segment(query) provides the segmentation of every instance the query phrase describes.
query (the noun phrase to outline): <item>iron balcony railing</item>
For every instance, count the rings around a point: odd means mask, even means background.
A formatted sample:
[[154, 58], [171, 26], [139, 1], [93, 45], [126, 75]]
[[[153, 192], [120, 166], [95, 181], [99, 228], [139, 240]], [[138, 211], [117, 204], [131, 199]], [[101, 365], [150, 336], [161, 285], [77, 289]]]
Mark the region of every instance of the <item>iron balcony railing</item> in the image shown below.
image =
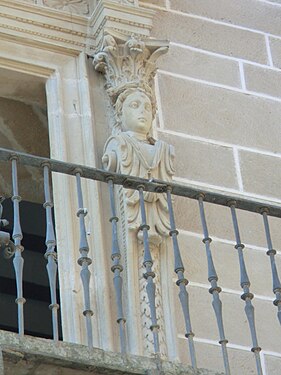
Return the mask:
[[41, 169], [44, 177], [44, 186], [46, 218], [46, 248], [47, 270], [49, 279], [53, 328], [53, 340], [58, 341], [58, 307], [56, 289], [57, 266], [56, 259], [56, 242], [52, 214], [52, 201], [50, 189], [50, 171], [76, 176], [78, 204], [79, 208], [77, 214], [80, 225], [80, 257], [78, 262], [81, 267], [81, 276], [84, 293], [84, 309], [83, 313], [85, 317], [88, 342], [90, 348], [93, 344], [91, 299], [90, 295], [90, 273], [89, 266], [92, 262], [88, 255], [89, 251], [85, 225], [85, 218], [87, 211], [84, 207], [81, 183], [81, 177], [92, 180], [108, 183], [111, 209], [112, 243], [112, 269], [115, 290], [120, 338], [120, 346], [122, 354], [127, 351], [125, 318], [122, 301], [122, 261], [118, 243], [117, 228], [118, 219], [115, 207], [114, 185], [121, 185], [125, 188], [139, 190], [139, 196], [142, 222], [139, 229], [143, 232], [144, 254], [143, 264], [145, 271], [144, 276], [146, 280], [151, 319], [151, 329], [153, 333], [155, 354], [159, 355], [159, 327], [157, 320], [155, 301], [155, 290], [153, 262], [149, 246], [148, 234], [149, 228], [146, 219], [146, 210], [144, 202], [144, 191], [166, 194], [170, 221], [170, 235], [172, 239], [174, 254], [174, 269], [177, 276], [176, 284], [179, 288], [179, 298], [183, 313], [192, 366], [196, 368], [196, 356], [189, 310], [188, 281], [184, 275], [185, 271], [177, 238], [179, 233], [176, 227], [173, 209], [172, 195], [194, 199], [198, 201], [203, 233], [203, 240], [206, 250], [208, 270], [209, 291], [212, 295], [212, 303], [217, 322], [225, 370], [226, 374], [230, 374], [227, 346], [228, 341], [225, 336], [221, 301], [220, 296], [221, 289], [218, 284], [218, 279], [212, 255], [211, 244], [205, 213], [204, 203], [209, 202], [213, 204], [226, 206], [230, 208], [235, 236], [240, 272], [240, 283], [242, 290], [241, 298], [245, 303], [245, 312], [250, 328], [252, 343], [252, 348], [256, 361], [257, 374], [262, 375], [260, 355], [261, 348], [258, 342], [252, 300], [254, 296], [250, 290], [250, 282], [243, 253], [244, 246], [241, 241], [236, 208], [262, 214], [272, 274], [273, 292], [275, 296], [274, 304], [277, 308], [277, 317], [281, 325], [281, 285], [275, 261], [276, 252], [272, 245], [268, 216], [281, 217], [281, 207], [264, 201], [244, 198], [240, 196], [214, 192], [205, 188], [200, 190], [188, 185], [162, 181], [153, 179], [149, 180], [136, 177], [112, 173], [99, 169], [35, 156], [0, 148], [0, 161], [10, 162], [12, 173], [12, 196], [14, 216], [12, 240], [13, 244], [8, 242], [3, 231], [0, 238], [14, 249], [14, 266], [16, 278], [17, 294], [16, 302], [18, 306], [18, 331], [20, 335], [24, 335], [24, 310], [23, 281], [22, 234], [20, 220], [20, 202], [21, 198], [19, 194], [17, 166], [21, 164]]

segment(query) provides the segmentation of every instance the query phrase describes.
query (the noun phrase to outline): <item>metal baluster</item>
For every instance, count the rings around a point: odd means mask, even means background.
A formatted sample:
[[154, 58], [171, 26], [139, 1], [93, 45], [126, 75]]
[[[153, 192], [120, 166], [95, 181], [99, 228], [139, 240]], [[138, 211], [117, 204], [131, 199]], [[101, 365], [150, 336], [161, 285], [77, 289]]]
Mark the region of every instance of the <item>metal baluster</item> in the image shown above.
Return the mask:
[[58, 313], [59, 305], [57, 302], [56, 288], [57, 276], [57, 255], [55, 251], [56, 243], [52, 214], [52, 210], [53, 204], [51, 199], [49, 175], [50, 171], [50, 167], [48, 163], [46, 163], [41, 166], [43, 166], [44, 182], [44, 186], [45, 202], [43, 206], [46, 211], [46, 239], [45, 243], [47, 248], [45, 253], [45, 257], [47, 261], [46, 267], [48, 275], [49, 283], [50, 287], [51, 303], [49, 307], [52, 312], [52, 319], [53, 337], [54, 341], [58, 341]]
[[117, 223], [119, 219], [116, 214], [115, 204], [114, 189], [113, 179], [108, 179], [108, 183], [110, 196], [111, 216], [110, 220], [112, 227], [112, 251], [111, 258], [113, 262], [111, 269], [114, 275], [113, 281], [114, 281], [117, 309], [117, 322], [119, 326], [120, 345], [122, 354], [125, 354], [127, 350], [126, 339], [125, 325], [126, 321], [123, 310], [122, 293], [122, 289], [123, 281], [121, 275], [123, 268], [120, 263], [121, 255], [118, 242], [117, 229]]
[[227, 349], [227, 345], [228, 341], [225, 337], [224, 326], [223, 322], [222, 309], [222, 303], [219, 296], [221, 289], [218, 285], [218, 277], [215, 268], [212, 256], [210, 244], [212, 240], [209, 236], [207, 224], [205, 215], [203, 199], [204, 199], [204, 194], [199, 194], [198, 198], [200, 214], [203, 231], [204, 237], [203, 242], [205, 245], [207, 259], [208, 269], [208, 280], [211, 284], [211, 288], [209, 289], [209, 293], [212, 294], [213, 300], [212, 304], [216, 317], [220, 338], [219, 342], [221, 345], [223, 357], [224, 362], [225, 372], [228, 375], [230, 374], [230, 369]]
[[265, 231], [268, 247], [267, 255], [270, 257], [271, 268], [272, 272], [273, 292], [275, 294], [276, 298], [273, 302], [273, 303], [278, 309], [277, 316], [279, 320], [279, 321], [281, 325], [281, 285], [277, 269], [275, 260], [276, 250], [273, 249], [270, 231], [269, 225], [268, 218], [267, 216], [269, 212], [268, 208], [262, 208], [260, 211], [263, 217], [263, 219]]
[[252, 300], [254, 296], [250, 291], [250, 283], [247, 272], [245, 263], [244, 258], [243, 250], [245, 246], [241, 242], [240, 234], [239, 229], [236, 212], [236, 201], [231, 201], [227, 204], [229, 204], [231, 211], [232, 218], [236, 242], [235, 248], [237, 249], [239, 258], [240, 272], [240, 284], [243, 291], [241, 299], [245, 301], [245, 311], [248, 321], [250, 329], [253, 348], [252, 346], [251, 350], [255, 355], [257, 371], [258, 375], [262, 375], [263, 373], [261, 365], [260, 354], [261, 348], [258, 344], [256, 329], [255, 324], [254, 307], [252, 304]]
[[184, 271], [185, 271], [181, 256], [177, 237], [179, 233], [176, 228], [174, 215], [171, 194], [171, 189], [169, 186], [167, 189], [167, 200], [169, 212], [170, 225], [171, 229], [169, 233], [172, 239], [173, 244], [174, 256], [174, 262], [175, 272], [177, 275], [178, 279], [176, 283], [180, 290], [179, 295], [180, 302], [181, 304], [185, 322], [186, 332], [185, 337], [188, 339], [190, 355], [192, 366], [195, 370], [197, 368], [196, 357], [193, 336], [194, 338], [194, 334], [192, 331], [190, 315], [189, 308], [189, 296], [186, 287], [188, 284], [188, 280], [184, 276]]
[[143, 232], [144, 256], [144, 260], [143, 264], [145, 268], [146, 272], [144, 273], [144, 277], [147, 282], [146, 289], [148, 297], [151, 317], [151, 324], [150, 328], [153, 334], [154, 346], [154, 350], [155, 354], [159, 354], [159, 326], [157, 323], [156, 309], [155, 298], [155, 292], [156, 288], [153, 280], [156, 274], [152, 270], [153, 262], [149, 246], [148, 231], [150, 228], [148, 224], [147, 226], [145, 207], [144, 199], [143, 186], [139, 186], [138, 189], [139, 193], [141, 214], [142, 223], [139, 229]]
[[77, 187], [78, 203], [79, 209], [78, 207], [77, 215], [79, 219], [80, 227], [80, 242], [79, 251], [81, 255], [78, 260], [78, 264], [82, 267], [80, 274], [82, 280], [84, 296], [84, 308], [83, 314], [86, 319], [86, 328], [88, 344], [89, 347], [93, 347], [92, 324], [91, 318], [93, 314], [90, 305], [90, 281], [91, 273], [89, 269], [89, 265], [93, 262], [88, 256], [89, 249], [86, 232], [85, 223], [85, 217], [87, 214], [87, 209], [83, 207], [83, 198], [81, 184], [81, 170], [77, 170], [75, 171]]
[[13, 194], [12, 198], [14, 211], [14, 224], [12, 237], [14, 241], [15, 247], [15, 254], [13, 262], [16, 278], [17, 293], [17, 297], [16, 302], [18, 306], [18, 332], [20, 336], [24, 336], [24, 306], [23, 306], [26, 301], [23, 297], [23, 272], [24, 260], [21, 253], [25, 250], [21, 243], [23, 237], [20, 222], [19, 204], [21, 200], [18, 190], [17, 160], [17, 156], [11, 156], [12, 164], [12, 178]]

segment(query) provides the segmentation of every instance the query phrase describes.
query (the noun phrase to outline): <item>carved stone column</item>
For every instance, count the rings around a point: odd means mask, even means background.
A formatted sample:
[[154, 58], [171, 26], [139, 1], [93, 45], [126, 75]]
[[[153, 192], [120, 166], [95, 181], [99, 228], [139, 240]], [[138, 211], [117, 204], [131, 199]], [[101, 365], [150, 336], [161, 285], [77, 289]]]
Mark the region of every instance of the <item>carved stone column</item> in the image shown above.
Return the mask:
[[[103, 164], [105, 169], [112, 171], [144, 178], [155, 178], [170, 181], [174, 172], [173, 167], [173, 158], [174, 154], [172, 146], [152, 138], [152, 122], [156, 112], [156, 105], [154, 91], [154, 76], [156, 72], [156, 62], [159, 56], [165, 53], [168, 48], [167, 42], [133, 36], [129, 37], [123, 34], [115, 32], [106, 32], [102, 40], [101, 46], [95, 55], [93, 63], [96, 70], [104, 74], [106, 81], [106, 89], [111, 101], [115, 117], [112, 129], [112, 135], [107, 141], [104, 149]], [[150, 329], [150, 310], [145, 286], [143, 262], [144, 240], [140, 229], [141, 217], [138, 191], [118, 189], [115, 194], [122, 226], [119, 237], [125, 264], [125, 291], [129, 350], [134, 353], [149, 355], [153, 353], [153, 338]], [[167, 356], [164, 315], [162, 297], [161, 278], [161, 252], [167, 251], [169, 224], [167, 209], [167, 203], [163, 195], [145, 192], [144, 199], [147, 218], [147, 223], [150, 227], [148, 239], [154, 265], [153, 270], [156, 275], [154, 279], [156, 286], [156, 311], [159, 328], [160, 353], [163, 358]]]

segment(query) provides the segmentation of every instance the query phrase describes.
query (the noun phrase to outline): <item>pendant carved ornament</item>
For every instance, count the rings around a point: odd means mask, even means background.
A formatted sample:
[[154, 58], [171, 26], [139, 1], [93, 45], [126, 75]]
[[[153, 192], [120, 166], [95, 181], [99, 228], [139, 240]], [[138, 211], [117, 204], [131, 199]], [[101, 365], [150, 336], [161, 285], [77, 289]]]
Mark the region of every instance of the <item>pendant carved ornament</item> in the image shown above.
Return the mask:
[[80, 14], [88, 14], [89, 12], [89, 5], [87, 1], [85, 0], [43, 0], [43, 4], [49, 7], [56, 9], [75, 13]]

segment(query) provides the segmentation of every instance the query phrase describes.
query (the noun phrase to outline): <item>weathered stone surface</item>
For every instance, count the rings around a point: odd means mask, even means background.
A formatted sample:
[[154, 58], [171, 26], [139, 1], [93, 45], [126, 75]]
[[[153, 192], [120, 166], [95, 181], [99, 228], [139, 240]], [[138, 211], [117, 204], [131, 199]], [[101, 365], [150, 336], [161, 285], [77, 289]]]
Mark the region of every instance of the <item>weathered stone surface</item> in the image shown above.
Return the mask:
[[162, 370], [161, 374], [194, 375], [220, 375], [217, 373], [205, 369], [195, 371], [190, 367], [182, 364], [163, 361], [151, 358], [128, 355], [124, 357], [119, 353], [106, 352], [96, 348], [90, 349], [85, 346], [61, 342], [55, 345], [53, 341], [26, 336], [22, 339], [13, 333], [1, 331], [0, 341], [1, 351], [3, 354], [3, 361], [1, 364], [4, 369], [3, 375], [26, 375], [30, 374], [39, 375], [47, 375], [51, 374], [58, 375], [74, 375], [93, 374], [98, 375], [139, 374], [156, 375], [160, 374], [159, 365]]
[[265, 355], [265, 359], [266, 369], [267, 373], [271, 375], [279, 375], [281, 366], [281, 357], [276, 357], [272, 355]]
[[62, 1], [52, 0], [43, 0], [43, 5], [56, 9], [72, 13], [76, 13], [78, 14], [85, 15], [89, 13], [89, 4], [87, 0]]
[[281, 97], [281, 72], [276, 71], [252, 65], [246, 64], [245, 63], [244, 67], [246, 86], [248, 90], [267, 94], [273, 96], [277, 97]]
[[[190, 297], [189, 301], [192, 326], [195, 337], [217, 341], [219, 341], [219, 337], [216, 319], [212, 304], [212, 297], [207, 288], [189, 285], [188, 288]], [[229, 340], [229, 343], [244, 346], [250, 348], [252, 344], [249, 326], [244, 309], [246, 303], [241, 299], [239, 294], [234, 294], [226, 292], [222, 292], [220, 296], [222, 303], [222, 307], [225, 331], [226, 338]], [[277, 310], [272, 302], [255, 298], [252, 302], [255, 309], [255, 317], [258, 340], [260, 345], [263, 349], [278, 352], [280, 349], [279, 339], [280, 333], [280, 326], [277, 317]], [[180, 307], [176, 311], [176, 320], [179, 334], [184, 334], [184, 328], [182, 314]], [[176, 285], [175, 288], [175, 303], [179, 304], [178, 300]]]
[[[223, 359], [220, 344], [213, 344], [195, 341], [196, 350], [198, 366], [201, 367], [207, 366], [211, 369], [215, 371], [224, 371]], [[230, 364], [231, 374], [234, 375], [256, 375], [255, 359], [252, 353], [249, 351], [233, 349], [228, 347], [228, 355]], [[188, 354], [188, 345], [185, 339], [180, 337], [178, 340], [180, 343], [180, 358], [183, 363], [189, 363]]]
[[[178, 177], [182, 177], [191, 180], [209, 183], [213, 185], [235, 188], [237, 188], [236, 176], [233, 172], [235, 169], [232, 148], [223, 147], [201, 142], [191, 140], [176, 136], [172, 136], [161, 132], [158, 136], [163, 140], [172, 144], [177, 151], [177, 155], [181, 156], [175, 158], [175, 166]], [[221, 162], [222, 159], [224, 164], [224, 169], [218, 168]]]
[[140, 6], [144, 6], [144, 8], [147, 4], [150, 5], [154, 5], [162, 7], [166, 7], [166, 1], [164, 0], [142, 0], [139, 2]]
[[190, 0], [171, 0], [171, 8], [185, 12], [228, 23], [233, 25], [237, 25], [277, 35], [281, 35], [281, 26], [280, 22], [281, 14], [281, 7], [265, 2], [261, 2], [254, 0], [198, 0], [194, 1]]
[[251, 147], [255, 147], [276, 152], [280, 152], [280, 128], [281, 104], [275, 102], [270, 100], [224, 89], [205, 85], [200, 83], [181, 80], [176, 78], [160, 75], [159, 80], [161, 99], [165, 128], [201, 137], [227, 142], [233, 144]]
[[264, 36], [250, 31], [238, 29], [223, 25], [212, 23], [207, 21], [186, 16], [167, 12], [158, 12], [155, 17], [154, 25], [152, 31], [152, 36], [177, 42], [225, 55], [237, 57], [266, 64], [267, 58]]
[[273, 62], [274, 66], [281, 69], [281, 40], [279, 39], [274, 38], [270, 38], [270, 45], [272, 57]]
[[[222, 288], [226, 288], [240, 291], [240, 279], [238, 253], [232, 244], [213, 241], [211, 244], [211, 248], [214, 262], [219, 279], [219, 284]], [[187, 276], [190, 281], [209, 285], [208, 279], [207, 260], [205, 251], [205, 247], [202, 241], [203, 235], [199, 238], [188, 235], [182, 233], [179, 237], [179, 241], [184, 263], [187, 268]], [[248, 271], [248, 274], [251, 281], [251, 288], [253, 293], [274, 298], [272, 290], [272, 281], [270, 261], [265, 251], [256, 250], [245, 248], [244, 252], [244, 256]], [[281, 270], [281, 257], [279, 254], [276, 258], [277, 268]], [[226, 272], [226, 264], [228, 269], [231, 269], [231, 272]]]
[[230, 60], [183, 48], [177, 46], [171, 45], [168, 54], [165, 58], [162, 58], [158, 65], [160, 69], [198, 79], [205, 80], [221, 84], [237, 87], [241, 87], [238, 63]]
[[249, 152], [242, 151], [240, 152], [241, 170], [244, 187], [245, 191], [262, 195], [275, 198], [281, 199], [280, 183], [281, 163], [281, 158]]
[[[206, 218], [207, 218], [210, 236], [228, 240], [234, 241], [234, 234], [230, 211], [228, 207], [205, 203]], [[266, 239], [265, 237], [262, 218], [260, 214], [253, 213], [241, 210], [237, 210], [241, 239], [243, 243], [255, 246], [266, 247]], [[178, 196], [175, 201], [177, 225], [180, 228], [191, 232], [202, 233], [202, 229], [199, 214], [198, 204], [196, 200], [180, 198]], [[273, 245], [278, 251], [281, 241], [280, 222], [279, 218], [270, 217], [269, 219], [271, 230]]]

